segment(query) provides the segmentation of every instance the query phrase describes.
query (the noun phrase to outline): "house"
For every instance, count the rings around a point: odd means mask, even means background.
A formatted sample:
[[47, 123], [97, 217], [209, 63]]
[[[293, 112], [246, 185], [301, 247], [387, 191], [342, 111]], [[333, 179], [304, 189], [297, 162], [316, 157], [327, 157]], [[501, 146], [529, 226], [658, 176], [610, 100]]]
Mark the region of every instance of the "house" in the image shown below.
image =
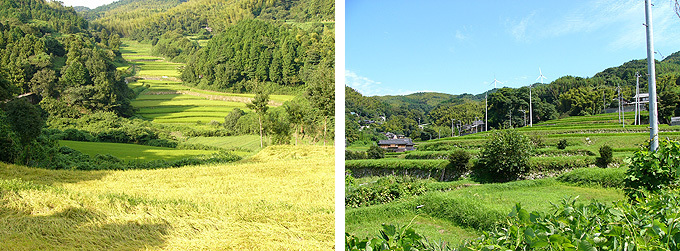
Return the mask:
[[[645, 103], [649, 103], [649, 93], [639, 93], [639, 94], [634, 96], [633, 99], [634, 100], [636, 100], [636, 98], [639, 98], [639, 102], [642, 104]], [[632, 103], [632, 104], [636, 104], [635, 103], [634, 101], [630, 103]]]
[[476, 120], [471, 124], [466, 124], [462, 126], [460, 135], [466, 135], [479, 132], [482, 132], [486, 130], [484, 121], [480, 120]]
[[403, 138], [399, 139], [396, 139], [380, 140], [377, 145], [386, 150], [396, 152], [403, 152], [412, 150], [416, 150], [415, 149], [414, 145], [410, 138]]
[[671, 121], [670, 125], [673, 126], [680, 126], [680, 117], [671, 117]]

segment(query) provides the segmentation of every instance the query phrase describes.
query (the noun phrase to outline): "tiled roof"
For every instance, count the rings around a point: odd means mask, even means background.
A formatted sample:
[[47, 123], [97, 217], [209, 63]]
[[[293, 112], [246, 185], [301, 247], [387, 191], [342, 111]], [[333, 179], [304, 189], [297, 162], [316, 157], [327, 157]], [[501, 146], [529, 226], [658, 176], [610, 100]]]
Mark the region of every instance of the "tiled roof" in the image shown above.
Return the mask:
[[380, 140], [378, 144], [380, 145], [391, 144], [400, 144], [413, 145], [413, 144], [410, 138], [405, 138], [401, 139], [396, 139]]

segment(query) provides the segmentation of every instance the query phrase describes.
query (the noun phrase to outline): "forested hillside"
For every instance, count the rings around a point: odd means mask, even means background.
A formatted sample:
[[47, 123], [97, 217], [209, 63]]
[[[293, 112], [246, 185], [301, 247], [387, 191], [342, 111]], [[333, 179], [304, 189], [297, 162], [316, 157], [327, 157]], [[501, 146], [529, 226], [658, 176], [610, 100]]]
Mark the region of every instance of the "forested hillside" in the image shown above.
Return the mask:
[[240, 92], [250, 92], [255, 90], [258, 84], [268, 82], [276, 85], [294, 87], [315, 81], [314, 75], [325, 74], [332, 74], [334, 66], [334, 37], [332, 31], [320, 27], [316, 30], [307, 31], [287, 24], [256, 20], [244, 20], [212, 38], [206, 47], [201, 49], [191, 58], [182, 72], [181, 78], [186, 84], [207, 88]]
[[[419, 93], [401, 96], [365, 97], [347, 86], [346, 91], [347, 132], [349, 141], [375, 138], [378, 132], [387, 132], [402, 133], [417, 139], [427, 140], [434, 136], [451, 135], [451, 125], [468, 124], [475, 120], [485, 120], [485, 94], [472, 95], [468, 94], [454, 95], [435, 93]], [[535, 83], [532, 92], [533, 123], [555, 119], [559, 117], [601, 114], [605, 109], [618, 107], [617, 98], [619, 85], [623, 99], [631, 101], [635, 93], [636, 71], [640, 74], [640, 92], [647, 93], [646, 59], [628, 61], [620, 66], [606, 69], [589, 78], [563, 76], [547, 84]], [[529, 86], [518, 88], [501, 88], [488, 91], [488, 128], [502, 128], [523, 126], [529, 119]], [[670, 117], [680, 115], [680, 52], [676, 52], [656, 63], [657, 75], [657, 91], [660, 101], [659, 112], [662, 123], [669, 123]], [[359, 131], [360, 126], [367, 126], [371, 121], [378, 121], [367, 129]], [[418, 123], [428, 125], [421, 128]], [[451, 97], [447, 101], [442, 97]]]
[[129, 103], [131, 93], [113, 64], [120, 41], [116, 34], [111, 35], [105, 30], [92, 32], [88, 30], [88, 23], [71, 8], [66, 8], [57, 3], [40, 0], [23, 0], [19, 1], [2, 0], [0, 15], [0, 77], [3, 86], [0, 95], [4, 99], [24, 93], [32, 92], [42, 97], [42, 106], [51, 115], [77, 117], [79, 113], [90, 111], [113, 111], [120, 115], [131, 115]]
[[199, 33], [202, 28], [209, 27], [216, 33], [224, 31], [230, 26], [244, 19], [278, 20], [282, 21], [289, 20], [298, 22], [323, 21], [334, 21], [334, 1], [324, 0], [199, 0], [192, 1], [171, 0], [125, 0], [84, 12], [95, 24], [107, 27], [124, 36], [139, 40], [156, 38], [169, 31], [180, 29], [188, 33]]

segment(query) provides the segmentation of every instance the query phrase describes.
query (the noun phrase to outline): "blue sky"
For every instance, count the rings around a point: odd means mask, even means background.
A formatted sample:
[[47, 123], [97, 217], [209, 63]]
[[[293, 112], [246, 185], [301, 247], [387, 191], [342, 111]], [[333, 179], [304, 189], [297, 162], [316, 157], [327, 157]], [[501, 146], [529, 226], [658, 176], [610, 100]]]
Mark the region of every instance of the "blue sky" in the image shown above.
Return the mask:
[[[644, 0], [537, 1], [457, 1], [347, 0], [345, 4], [345, 80], [347, 85], [368, 96], [379, 95], [400, 95], [423, 91], [432, 91], [453, 94], [471, 93], [478, 94], [493, 88], [494, 77], [505, 84], [497, 86], [519, 87], [536, 82], [540, 67], [547, 83], [565, 75], [591, 77], [596, 73], [634, 59], [646, 59]], [[653, 0], [654, 48], [665, 56], [680, 50], [680, 19], [673, 10], [671, 0]]]

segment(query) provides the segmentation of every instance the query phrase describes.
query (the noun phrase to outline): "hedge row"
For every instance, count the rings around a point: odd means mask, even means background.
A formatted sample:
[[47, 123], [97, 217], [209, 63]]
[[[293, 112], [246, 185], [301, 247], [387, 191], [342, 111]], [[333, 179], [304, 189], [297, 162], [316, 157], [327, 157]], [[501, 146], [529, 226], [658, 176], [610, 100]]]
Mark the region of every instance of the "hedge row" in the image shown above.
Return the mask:
[[345, 169], [357, 169], [361, 168], [376, 169], [409, 169], [424, 170], [441, 169], [445, 168], [448, 163], [448, 160], [413, 160], [391, 159], [367, 159], [363, 160], [349, 160], [345, 161]]
[[534, 155], [537, 156], [571, 156], [595, 156], [596, 154], [589, 150], [583, 149], [564, 149], [544, 148], [538, 148], [533, 150]]

